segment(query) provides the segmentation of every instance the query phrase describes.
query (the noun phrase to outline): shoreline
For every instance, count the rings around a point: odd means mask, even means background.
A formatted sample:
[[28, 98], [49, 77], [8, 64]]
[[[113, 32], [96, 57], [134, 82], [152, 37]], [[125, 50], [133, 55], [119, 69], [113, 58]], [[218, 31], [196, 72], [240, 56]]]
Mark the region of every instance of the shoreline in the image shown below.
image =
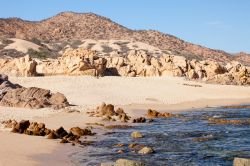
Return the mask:
[[[15, 165], [16, 162], [18, 162], [20, 166], [25, 165], [27, 166], [32, 165], [40, 165], [49, 164], [51, 165], [60, 163], [60, 165], [72, 165], [73, 163], [70, 158], [70, 154], [71, 154], [79, 150], [79, 147], [74, 147], [69, 144], [60, 144], [58, 140], [49, 140], [43, 137], [30, 136], [11, 133], [8, 131], [0, 131], [0, 137], [7, 142], [0, 142], [2, 149], [7, 149], [10, 151], [4, 152], [0, 150], [1, 157], [0, 160], [0, 164], [8, 163], [8, 165]], [[226, 100], [220, 99], [222, 100], [202, 100], [194, 102], [188, 102], [177, 104], [170, 105], [140, 104], [133, 104], [121, 106], [115, 106], [124, 108], [127, 113], [131, 116], [136, 117], [144, 116], [148, 108], [155, 109], [161, 112], [166, 112], [179, 113], [183, 112], [194, 111], [205, 108], [210, 107], [214, 107], [249, 104], [250, 99], [236, 99]], [[99, 118], [88, 117], [88, 115], [84, 113], [74, 113], [58, 112], [45, 117], [34, 117], [32, 120], [46, 123], [46, 127], [47, 126], [55, 128], [63, 124], [67, 128], [69, 128], [77, 125], [80, 126], [84, 126], [88, 123], [100, 122]], [[3, 154], [8, 154], [9, 153], [13, 155], [13, 151], [15, 156], [15, 160]], [[7, 143], [10, 139], [14, 143], [10, 145]], [[67, 119], [68, 119], [68, 123], [63, 123]], [[26, 147], [25, 144], [29, 144], [29, 148]], [[19, 150], [17, 153], [17, 146]], [[34, 149], [40, 149], [35, 151]], [[192, 105], [193, 107], [189, 107]], [[21, 144], [20, 146], [17, 144]]]
[[[82, 127], [86, 126], [86, 123], [91, 123], [100, 122], [100, 118], [93, 118], [85, 114], [88, 108], [93, 108], [104, 102], [115, 105], [115, 108], [120, 107], [124, 109], [126, 113], [133, 117], [137, 117], [144, 116], [148, 109], [156, 109], [157, 111], [177, 113], [193, 110], [203, 109], [207, 107], [216, 107], [234, 105], [250, 104], [250, 87], [246, 87], [226, 85], [217, 85], [205, 84], [183, 80], [182, 78], [163, 77], [141, 78], [107, 77], [98, 79], [91, 77], [78, 77], [55, 76], [51, 77], [46, 77], [10, 78], [11, 81], [27, 87], [37, 86], [36, 87], [49, 89], [53, 92], [62, 92], [68, 99], [70, 104], [77, 105], [70, 108], [80, 110], [80, 112], [69, 113], [65, 110], [60, 110], [56, 111], [49, 109], [30, 110], [21, 108], [0, 107], [0, 120], [16, 119], [27, 119], [33, 121], [41, 122], [45, 123], [48, 128], [55, 129], [62, 126], [66, 129], [77, 126]], [[0, 166], [3, 161], [9, 165], [14, 165], [15, 162], [20, 165], [44, 165], [44, 162], [49, 162], [50, 165], [61, 163], [65, 165], [70, 165], [69, 152], [74, 152], [77, 148], [70, 145], [62, 145], [57, 141], [46, 140], [46, 138], [9, 133], [5, 131], [0, 131], [0, 137], [7, 141], [0, 141], [0, 146], [5, 148], [0, 149]], [[203, 85], [200, 87], [184, 86], [183, 83]], [[8, 143], [10, 139], [11, 143]]]

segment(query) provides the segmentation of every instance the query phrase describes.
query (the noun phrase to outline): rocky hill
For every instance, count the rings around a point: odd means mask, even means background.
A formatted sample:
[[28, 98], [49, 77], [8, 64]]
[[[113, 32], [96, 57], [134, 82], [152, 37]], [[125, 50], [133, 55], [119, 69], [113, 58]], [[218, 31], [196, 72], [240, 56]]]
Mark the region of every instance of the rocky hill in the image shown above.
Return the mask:
[[243, 52], [239, 52], [241, 53], [236, 54], [234, 58], [237, 62], [238, 61], [247, 66], [250, 66], [250, 54], [248, 54]]
[[[83, 14], [70, 12], [65, 12], [48, 19], [36, 22], [25, 21], [17, 18], [0, 19], [0, 38], [18, 38], [28, 40], [39, 40], [45, 42], [63, 42], [73, 40], [93, 39], [96, 40], [109, 40], [113, 39], [118, 40], [127, 40], [135, 42], [140, 42], [148, 44], [163, 50], [171, 51], [177, 55], [184, 56], [189, 59], [193, 59], [194, 58], [200, 60], [208, 59], [223, 62], [228, 62], [236, 58], [230, 54], [223, 51], [211, 49], [190, 43], [173, 36], [152, 30], [132, 30], [113, 22], [109, 19], [92, 13]], [[237, 55], [237, 60], [245, 64], [250, 64], [249, 58], [239, 58]]]

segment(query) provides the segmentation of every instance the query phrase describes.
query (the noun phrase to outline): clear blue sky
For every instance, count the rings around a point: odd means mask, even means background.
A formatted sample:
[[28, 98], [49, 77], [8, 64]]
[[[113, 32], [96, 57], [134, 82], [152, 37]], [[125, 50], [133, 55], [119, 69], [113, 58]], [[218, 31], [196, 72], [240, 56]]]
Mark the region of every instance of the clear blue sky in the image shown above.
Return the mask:
[[133, 29], [153, 29], [161, 31], [165, 33], [171, 34], [190, 42], [212, 48], [221, 49], [230, 52], [235, 52], [244, 51], [250, 53], [250, 0], [1, 0], [0, 5], [0, 17], [18, 17], [29, 20], [40, 20], [54, 15], [63, 11], [86, 12], [91, 12], [108, 17], [114, 21], [127, 27]]

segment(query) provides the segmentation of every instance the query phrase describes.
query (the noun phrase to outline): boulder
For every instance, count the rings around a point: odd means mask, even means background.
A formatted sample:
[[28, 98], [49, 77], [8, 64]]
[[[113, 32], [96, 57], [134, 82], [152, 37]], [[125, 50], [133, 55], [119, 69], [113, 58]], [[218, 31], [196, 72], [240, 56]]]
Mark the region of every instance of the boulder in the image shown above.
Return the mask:
[[12, 132], [17, 133], [24, 133], [27, 128], [28, 128], [30, 124], [29, 120], [23, 120], [21, 121], [14, 126], [12, 130]]
[[57, 108], [61, 108], [65, 107], [69, 105], [66, 98], [61, 94], [58, 93], [54, 94], [52, 93], [48, 90], [34, 87], [28, 88], [27, 88], [21, 87], [23, 88], [18, 88], [7, 91], [5, 95], [3, 96], [1, 102], [0, 100], [0, 105], [4, 106], [13, 107], [33, 108], [41, 108], [48, 107]]
[[0, 74], [6, 74], [10, 76], [35, 76], [37, 75], [36, 70], [37, 62], [29, 57], [29, 55], [19, 58], [11, 59], [0, 59]]
[[234, 158], [233, 165], [234, 166], [250, 166], [250, 158]]
[[134, 123], [145, 123], [146, 122], [146, 118], [144, 117], [139, 117], [141, 118], [136, 118], [131, 121]]
[[98, 115], [105, 116], [103, 115], [107, 116], [111, 116], [116, 115], [116, 113], [114, 109], [114, 105], [110, 104], [107, 104], [107, 106], [104, 102], [102, 105], [97, 108], [97, 112], [100, 114]]
[[58, 139], [59, 137], [55, 131], [51, 131], [47, 136], [47, 139]]
[[140, 133], [141, 132], [135, 131], [131, 133], [131, 137], [134, 138], [142, 138], [144, 136]]
[[70, 129], [70, 131], [74, 136], [79, 137], [86, 135], [92, 135], [92, 134], [91, 130], [87, 129], [82, 129], [78, 127], [74, 127]]
[[55, 129], [55, 134], [60, 138], [62, 138], [67, 135], [68, 135], [68, 133], [63, 127], [59, 127], [56, 131]]
[[115, 163], [115, 165], [113, 166], [143, 166], [146, 165], [141, 162], [132, 160], [124, 159], [118, 159]]
[[149, 154], [154, 153], [154, 150], [150, 147], [144, 147], [137, 153], [142, 154]]

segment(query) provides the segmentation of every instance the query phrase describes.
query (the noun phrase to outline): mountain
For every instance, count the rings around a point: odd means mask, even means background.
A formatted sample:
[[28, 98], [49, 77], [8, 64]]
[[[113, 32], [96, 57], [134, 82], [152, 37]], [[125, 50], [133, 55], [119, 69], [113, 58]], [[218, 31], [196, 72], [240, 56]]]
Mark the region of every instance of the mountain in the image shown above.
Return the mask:
[[[235, 59], [235, 57], [224, 51], [211, 49], [198, 45], [187, 42], [171, 35], [152, 30], [131, 30], [114, 22], [107, 18], [91, 13], [83, 13], [63, 12], [51, 18], [35, 22], [27, 21], [17, 18], [0, 19], [0, 38], [18, 38], [28, 40], [33, 40], [33, 39], [50, 42], [50, 41], [61, 42], [72, 40], [94, 39], [95, 40], [109, 40], [113, 39], [118, 40], [127, 40], [135, 42], [140, 42], [148, 44], [158, 48], [162, 50], [171, 51], [176, 54], [184, 56], [190, 59], [194, 58], [199, 60], [208, 59], [224, 62], [227, 62]], [[245, 64], [250, 64], [249, 58], [237, 58]]]
[[241, 53], [236, 54], [234, 58], [234, 60], [241, 62], [245, 65], [248, 66], [250, 65], [250, 54], [248, 54], [244, 52], [239, 52]]

